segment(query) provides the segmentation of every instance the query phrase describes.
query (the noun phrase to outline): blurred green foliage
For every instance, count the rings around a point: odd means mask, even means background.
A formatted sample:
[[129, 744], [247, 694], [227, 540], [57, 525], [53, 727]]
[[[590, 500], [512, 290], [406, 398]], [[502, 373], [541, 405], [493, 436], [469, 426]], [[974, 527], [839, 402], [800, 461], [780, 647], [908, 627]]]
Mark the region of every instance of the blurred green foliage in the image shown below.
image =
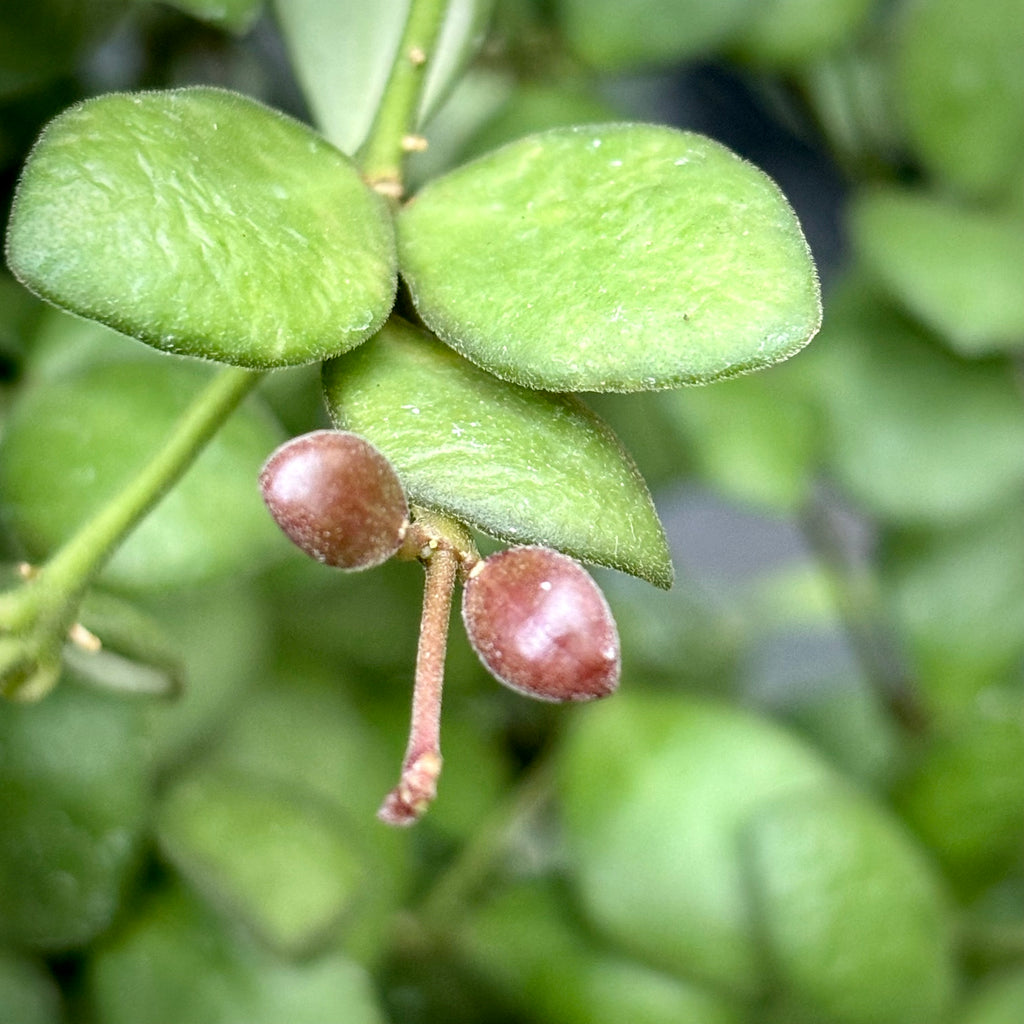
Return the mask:
[[[402, 758], [419, 612], [419, 571], [405, 564], [343, 578], [293, 553], [262, 516], [254, 476], [280, 437], [327, 424], [316, 377], [299, 368], [273, 374], [109, 568], [94, 613], [124, 637], [103, 673], [70, 667], [55, 693], [36, 705], [0, 704], [0, 1020], [29, 1024], [296, 1022], [502, 1024], [1012, 1024], [1024, 1019], [1024, 190], [1024, 10], [1018, 0], [839, 0], [714, 3], [710, 0], [505, 0], [494, 5], [487, 42], [425, 130], [439, 170], [538, 128], [608, 119], [665, 119], [682, 76], [713, 69], [742, 91], [766, 135], [817, 152], [843, 184], [840, 259], [827, 266], [823, 332], [786, 365], [701, 389], [595, 400], [649, 480], [678, 564], [673, 593], [609, 572], [600, 576], [623, 632], [623, 693], [594, 708], [550, 708], [498, 690], [453, 627], [443, 732], [446, 762], [437, 804], [415, 832], [391, 832], [372, 817]], [[0, 548], [7, 563], [44, 556], [155, 447], [206, 371], [40, 305], [8, 277], [0, 278]], [[108, 90], [201, 83], [228, 86], [301, 116], [338, 117], [298, 91], [331, 70], [294, 26], [361, 3], [97, 3], [87, 0], [0, 3], [0, 161], [7, 204], [29, 147], [45, 123], [71, 102]], [[447, 64], [449, 78], [467, 57], [468, 21]], [[806, 221], [821, 221], [823, 195], [796, 203]], [[148, 692], [183, 673], [182, 696]], [[691, 531], [696, 494], [714, 510]]]

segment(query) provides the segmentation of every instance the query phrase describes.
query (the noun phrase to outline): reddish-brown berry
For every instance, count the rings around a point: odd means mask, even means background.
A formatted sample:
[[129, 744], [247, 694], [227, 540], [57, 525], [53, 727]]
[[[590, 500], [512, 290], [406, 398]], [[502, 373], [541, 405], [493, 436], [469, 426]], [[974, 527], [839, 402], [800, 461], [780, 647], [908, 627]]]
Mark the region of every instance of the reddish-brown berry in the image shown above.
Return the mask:
[[621, 666], [618, 631], [604, 595], [590, 575], [574, 559], [545, 547], [528, 546], [508, 549], [491, 556], [475, 567], [466, 583], [463, 595], [463, 617], [470, 641], [485, 667], [502, 683], [523, 694], [547, 701], [582, 701], [608, 696], [617, 688]]
[[330, 430], [320, 430], [296, 437], [277, 448], [264, 465], [259, 480], [264, 501], [278, 525], [295, 544], [317, 561], [346, 570], [360, 570], [377, 566], [395, 554], [401, 544], [408, 524], [409, 510], [404, 490], [391, 464], [372, 444], [352, 433]]

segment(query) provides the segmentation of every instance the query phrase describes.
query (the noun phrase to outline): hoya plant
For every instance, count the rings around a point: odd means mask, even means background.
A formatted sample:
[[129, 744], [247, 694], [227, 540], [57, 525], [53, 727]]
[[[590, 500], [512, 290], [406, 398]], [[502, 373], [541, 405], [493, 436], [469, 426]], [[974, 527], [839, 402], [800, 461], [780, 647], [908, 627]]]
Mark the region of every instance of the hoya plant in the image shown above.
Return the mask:
[[[0, 13], [0, 159], [8, 191], [0, 326], [0, 1019], [27, 1023], [480, 1024], [1017, 1024], [1024, 1013], [1024, 530], [1024, 403], [1021, 399], [1024, 125], [1023, 25], [1017, 0], [711, 2], [707, 0], [173, 0], [45, 0]], [[810, 187], [773, 160], [779, 147], [815, 168]], [[744, 103], [745, 139], [715, 98]]]
[[[68, 537], [39, 530], [23, 470], [39, 438], [14, 430], [5, 471], [15, 523], [35, 561], [23, 564], [24, 584], [4, 596], [4, 693], [16, 699], [41, 699], [59, 680], [65, 643], [101, 648], [105, 639], [81, 622], [80, 607], [95, 576], [266, 372], [320, 362], [328, 413], [342, 433], [311, 433], [275, 452], [263, 472], [264, 497], [280, 527], [308, 554], [335, 567], [363, 570], [397, 553], [423, 563], [427, 577], [412, 734], [397, 798], [413, 821], [431, 800], [440, 763], [438, 710], [449, 606], [457, 575], [466, 582], [466, 627], [485, 664], [503, 683], [552, 700], [602, 696], [617, 684], [619, 654], [609, 610], [571, 556], [669, 586], [674, 578], [665, 535], [645, 484], [629, 454], [601, 419], [573, 396], [580, 392], [656, 390], [710, 382], [767, 367], [806, 345], [822, 317], [817, 277], [801, 228], [783, 194], [761, 171], [707, 137], [659, 125], [623, 122], [574, 125], [529, 134], [407, 191], [406, 156], [428, 142], [417, 134], [432, 90], [447, 89], [477, 39], [482, 13], [467, 5], [424, 2], [394, 13], [395, 27], [317, 4], [307, 13], [285, 6], [285, 25], [300, 17], [384, 66], [383, 86], [368, 117], [360, 102], [366, 81], [323, 81], [320, 65], [309, 63], [320, 131], [236, 92], [206, 87], [104, 94], [74, 105], [47, 125], [24, 166], [10, 215], [6, 259], [17, 280], [49, 302], [159, 350], [225, 365], [172, 428], [165, 444], [125, 486], [101, 496]], [[480, 561], [469, 528], [524, 548]], [[294, 41], [301, 56], [310, 25]]]

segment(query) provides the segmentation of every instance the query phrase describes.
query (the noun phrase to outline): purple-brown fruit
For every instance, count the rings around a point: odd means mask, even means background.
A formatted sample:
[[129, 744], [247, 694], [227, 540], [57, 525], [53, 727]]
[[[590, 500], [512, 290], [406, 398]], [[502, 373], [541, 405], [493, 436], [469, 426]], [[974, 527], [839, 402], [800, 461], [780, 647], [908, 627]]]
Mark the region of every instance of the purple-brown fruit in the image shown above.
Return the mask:
[[361, 570], [379, 565], [395, 554], [403, 540], [408, 523], [409, 511], [405, 493], [392, 465], [373, 445], [353, 433], [331, 430], [319, 430], [293, 438], [275, 450], [264, 465], [259, 480], [264, 501], [278, 525], [295, 544], [317, 561], [346, 570]]
[[608, 604], [594, 580], [573, 558], [540, 546], [514, 547], [490, 556], [475, 567], [464, 587], [462, 609], [468, 636], [481, 661], [496, 679], [522, 694], [546, 701], [584, 701], [607, 696], [617, 689], [620, 670], [619, 634]]

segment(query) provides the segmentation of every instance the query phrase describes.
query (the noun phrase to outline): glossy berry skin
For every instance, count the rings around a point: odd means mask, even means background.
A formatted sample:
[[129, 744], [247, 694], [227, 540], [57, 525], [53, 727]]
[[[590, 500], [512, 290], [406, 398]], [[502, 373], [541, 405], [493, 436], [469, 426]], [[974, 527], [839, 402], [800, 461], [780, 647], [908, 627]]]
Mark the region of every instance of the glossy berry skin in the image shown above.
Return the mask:
[[390, 462], [370, 443], [353, 433], [331, 430], [319, 430], [293, 438], [273, 451], [258, 477], [263, 498], [277, 524], [294, 543], [314, 559], [328, 565], [350, 571], [371, 568], [384, 562], [398, 551], [408, 524], [409, 510], [404, 490]]
[[607, 696], [617, 689], [620, 670], [620, 649], [617, 628], [602, 592], [589, 574], [572, 558], [542, 546], [508, 548], [477, 564], [464, 586], [463, 617], [469, 639], [485, 667], [503, 684], [525, 695], [548, 701], [583, 701]]

